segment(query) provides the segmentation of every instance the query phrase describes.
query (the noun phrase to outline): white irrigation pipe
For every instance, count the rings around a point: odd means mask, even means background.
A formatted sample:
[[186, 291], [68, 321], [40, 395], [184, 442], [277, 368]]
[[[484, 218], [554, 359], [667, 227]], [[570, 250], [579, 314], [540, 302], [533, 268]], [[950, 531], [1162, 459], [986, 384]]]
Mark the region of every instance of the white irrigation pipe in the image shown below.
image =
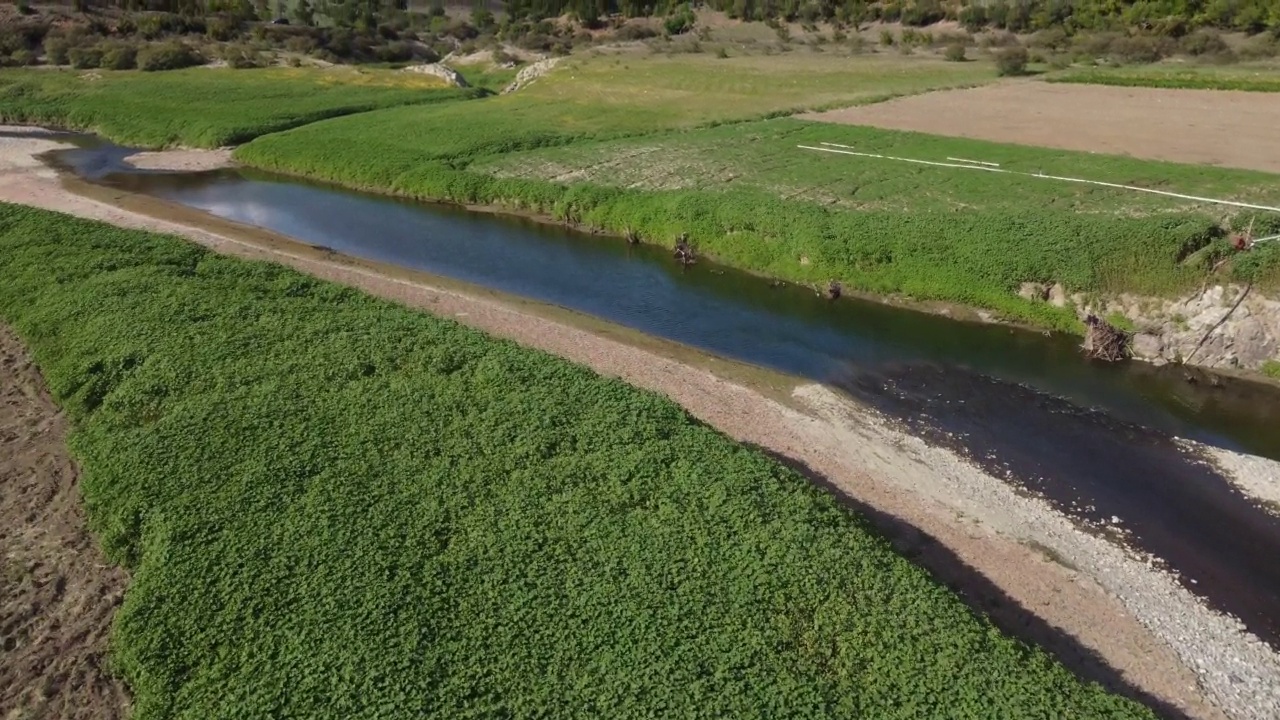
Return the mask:
[[1000, 167], [1000, 163], [995, 163], [983, 161], [951, 157], [945, 158], [950, 161], [959, 162], [991, 167]]
[[932, 166], [965, 169], [1086, 184], [1147, 193], [1206, 203], [1232, 206], [1280, 213], [1280, 207], [1275, 207], [1188, 195], [1152, 189], [1087, 179], [1022, 172], [991, 167], [924, 160], [871, 153], [859, 152], [849, 149], [840, 149], [851, 147], [832, 143], [821, 143], [824, 147], [797, 145], [801, 149], [864, 157], [890, 160]]

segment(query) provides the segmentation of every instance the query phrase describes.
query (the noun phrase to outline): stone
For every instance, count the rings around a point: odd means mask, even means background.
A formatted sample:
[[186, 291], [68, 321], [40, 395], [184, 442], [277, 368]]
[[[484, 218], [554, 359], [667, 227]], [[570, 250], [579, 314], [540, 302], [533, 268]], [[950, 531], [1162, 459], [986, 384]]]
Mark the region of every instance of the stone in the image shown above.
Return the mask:
[[403, 68], [403, 72], [407, 72], [432, 75], [441, 78], [454, 87], [464, 88], [468, 87], [468, 84], [463, 76], [455, 70], [439, 63], [414, 65]]
[[1039, 283], [1024, 282], [1019, 287], [1018, 295], [1028, 300], [1045, 300], [1048, 294], [1048, 290], [1043, 284]]
[[1148, 333], [1139, 333], [1132, 338], [1131, 347], [1134, 356], [1143, 359], [1163, 358], [1164, 343], [1161, 337]]
[[1065, 288], [1059, 283], [1053, 283], [1048, 290], [1048, 302], [1056, 307], [1065, 307], [1067, 303], [1067, 294]]

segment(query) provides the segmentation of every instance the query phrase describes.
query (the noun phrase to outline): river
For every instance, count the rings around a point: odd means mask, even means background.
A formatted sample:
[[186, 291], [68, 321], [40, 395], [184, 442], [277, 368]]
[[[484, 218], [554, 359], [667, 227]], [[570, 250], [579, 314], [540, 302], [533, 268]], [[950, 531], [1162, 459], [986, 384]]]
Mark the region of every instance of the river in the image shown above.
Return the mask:
[[172, 173], [134, 170], [121, 161], [131, 150], [80, 137], [79, 148], [59, 153], [57, 163], [92, 181], [145, 193], [350, 255], [451, 277], [571, 309], [713, 353], [832, 385], [881, 411], [930, 443], [948, 446], [997, 475], [1043, 496], [1068, 515], [1103, 526], [1118, 518], [1132, 547], [1152, 553], [1178, 572], [1185, 587], [1246, 624], [1257, 635], [1280, 648], [1280, 521], [1243, 497], [1212, 467], [1174, 441], [1178, 437], [1280, 460], [1280, 390], [1183, 368], [1091, 362], [1080, 355], [1077, 338], [963, 321], [855, 299], [827, 302], [808, 289], [780, 285], [705, 261], [683, 269], [665, 248], [639, 246], [526, 220], [354, 192], [248, 170]]

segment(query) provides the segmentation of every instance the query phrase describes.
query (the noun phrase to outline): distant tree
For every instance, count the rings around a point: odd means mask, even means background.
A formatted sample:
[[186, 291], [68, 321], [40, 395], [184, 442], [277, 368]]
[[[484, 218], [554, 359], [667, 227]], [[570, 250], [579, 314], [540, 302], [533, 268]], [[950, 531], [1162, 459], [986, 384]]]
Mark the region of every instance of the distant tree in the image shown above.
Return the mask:
[[314, 25], [315, 12], [309, 0], [299, 0], [294, 8], [294, 15], [295, 19], [300, 25], [309, 26]]

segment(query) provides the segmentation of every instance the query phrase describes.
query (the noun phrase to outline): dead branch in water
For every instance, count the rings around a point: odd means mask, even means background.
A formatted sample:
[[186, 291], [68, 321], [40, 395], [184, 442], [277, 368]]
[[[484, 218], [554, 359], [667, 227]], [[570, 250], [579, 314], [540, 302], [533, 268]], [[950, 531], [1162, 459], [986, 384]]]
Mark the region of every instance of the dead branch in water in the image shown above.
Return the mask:
[[682, 233], [679, 238], [674, 248], [674, 257], [680, 261], [682, 265], [687, 266], [696, 262], [696, 256], [694, 251], [688, 241], [687, 233]]
[[1111, 362], [1123, 360], [1129, 357], [1129, 345], [1131, 334], [1121, 330], [1091, 313], [1085, 320], [1086, 330], [1085, 337], [1082, 348], [1088, 357]]
[[833, 301], [841, 297], [842, 293], [842, 286], [837, 280], [831, 280], [827, 288], [825, 296], [828, 300]]

